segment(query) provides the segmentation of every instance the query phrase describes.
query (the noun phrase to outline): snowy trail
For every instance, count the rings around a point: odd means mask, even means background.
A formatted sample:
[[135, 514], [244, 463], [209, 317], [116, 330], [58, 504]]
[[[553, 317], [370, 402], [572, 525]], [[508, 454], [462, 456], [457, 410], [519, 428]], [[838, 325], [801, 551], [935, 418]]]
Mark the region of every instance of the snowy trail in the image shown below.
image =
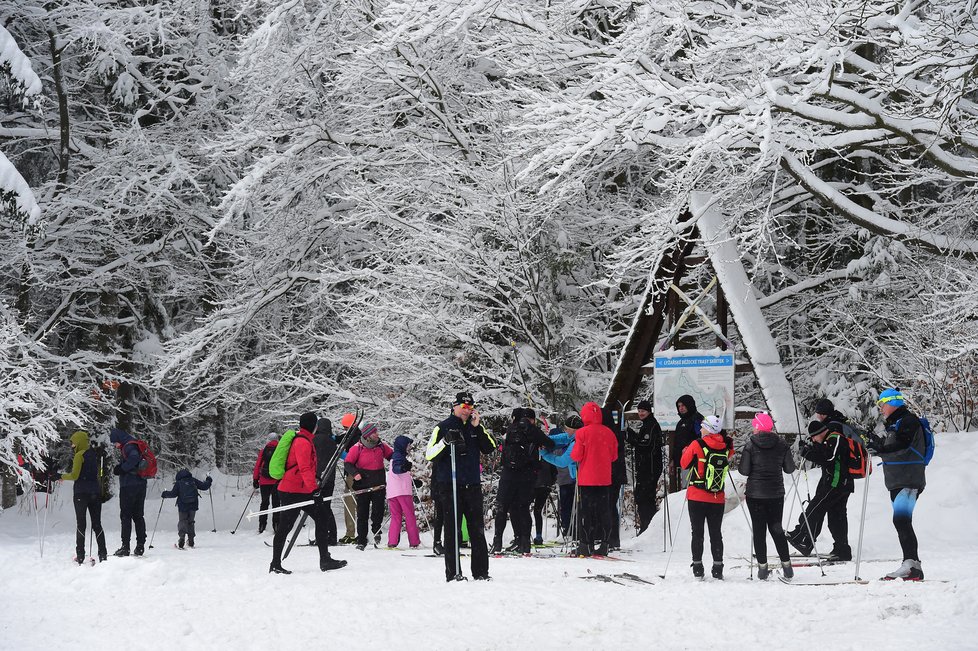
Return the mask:
[[[354, 647], [360, 649], [449, 649], [700, 648], [711, 634], [703, 625], [715, 620], [724, 649], [773, 649], [815, 646], [836, 649], [971, 649], [978, 649], [978, 554], [974, 496], [953, 471], [978, 453], [978, 436], [941, 435], [939, 456], [928, 470], [929, 483], [914, 515], [928, 582], [916, 584], [875, 580], [896, 564], [872, 560], [896, 558], [899, 551], [880, 474], [871, 485], [862, 577], [873, 580], [867, 585], [805, 586], [750, 580], [746, 564], [747, 526], [742, 515], [731, 510], [723, 520], [727, 581], [695, 581], [689, 573], [688, 522], [681, 524], [666, 579], [660, 579], [669, 555], [662, 553], [662, 524], [658, 517], [647, 534], [627, 541], [629, 564], [587, 559], [490, 559], [492, 582], [444, 583], [442, 560], [405, 550], [396, 551], [334, 547], [333, 556], [350, 561], [347, 569], [321, 574], [315, 548], [297, 547], [284, 565], [295, 572], [290, 577], [266, 574], [271, 554], [251, 523], [229, 535], [249, 493], [220, 487], [234, 478], [219, 478], [216, 496], [218, 533], [211, 533], [209, 502], [198, 514], [197, 549], [174, 550], [176, 518], [172, 500], [165, 505], [153, 549], [143, 558], [112, 559], [94, 567], [73, 565], [73, 520], [66, 499], [70, 486], [62, 486], [49, 520], [44, 558], [39, 558], [34, 516], [12, 509], [0, 514], [0, 565], [3, 569], [3, 588], [0, 592], [0, 648], [24, 650], [61, 648], [136, 649], [228, 649]], [[632, 573], [656, 583], [620, 585], [581, 578], [592, 573]], [[118, 545], [117, 500], [112, 500], [103, 517], [110, 554]], [[827, 577], [853, 578], [854, 564], [825, 567]], [[854, 546], [861, 485], [850, 502], [851, 540]], [[146, 508], [150, 529], [159, 507], [159, 498], [149, 498]], [[820, 577], [818, 567], [796, 569], [798, 578]], [[681, 509], [681, 494], [671, 500], [674, 515]], [[134, 626], [135, 636], [120, 633], [127, 626]], [[133, 624], [123, 624], [125, 611], [133, 616]], [[423, 546], [430, 548], [430, 535], [423, 535]]]

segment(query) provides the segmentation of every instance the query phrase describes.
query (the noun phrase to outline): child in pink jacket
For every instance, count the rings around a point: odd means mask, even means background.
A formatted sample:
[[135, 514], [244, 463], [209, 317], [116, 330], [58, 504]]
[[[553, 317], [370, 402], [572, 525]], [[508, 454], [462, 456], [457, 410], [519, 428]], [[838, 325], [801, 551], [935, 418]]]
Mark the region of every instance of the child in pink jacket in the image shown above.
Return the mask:
[[417, 548], [420, 544], [420, 540], [413, 502], [413, 487], [421, 484], [420, 480], [413, 480], [411, 473], [412, 464], [407, 458], [409, 448], [413, 444], [413, 440], [405, 436], [398, 436], [394, 441], [392, 461], [387, 474], [387, 499], [391, 516], [388, 538], [388, 547], [397, 547], [400, 539], [402, 516], [405, 522], [410, 548]]

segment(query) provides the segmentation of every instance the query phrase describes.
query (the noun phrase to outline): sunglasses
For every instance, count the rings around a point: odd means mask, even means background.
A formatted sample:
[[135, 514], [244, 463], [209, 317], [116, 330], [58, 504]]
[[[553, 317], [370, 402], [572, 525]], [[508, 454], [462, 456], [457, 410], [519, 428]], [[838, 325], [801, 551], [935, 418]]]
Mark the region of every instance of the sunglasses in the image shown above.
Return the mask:
[[459, 405], [458, 406], [467, 408], [472, 409], [476, 406], [472, 403], [466, 403], [462, 402], [464, 403], [459, 403]]
[[882, 405], [894, 400], [905, 400], [902, 395], [898, 394], [899, 395], [889, 396], [879, 399], [877, 402], [878, 405]]

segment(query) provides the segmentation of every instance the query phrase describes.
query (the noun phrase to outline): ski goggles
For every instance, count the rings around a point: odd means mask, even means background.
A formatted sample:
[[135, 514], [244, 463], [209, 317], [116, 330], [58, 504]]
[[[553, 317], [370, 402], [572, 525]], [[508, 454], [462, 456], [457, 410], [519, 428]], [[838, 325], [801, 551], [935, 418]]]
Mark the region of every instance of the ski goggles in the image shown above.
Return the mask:
[[883, 397], [877, 400], [877, 405], [882, 405], [888, 403], [892, 401], [905, 401], [905, 397], [900, 394], [896, 394]]

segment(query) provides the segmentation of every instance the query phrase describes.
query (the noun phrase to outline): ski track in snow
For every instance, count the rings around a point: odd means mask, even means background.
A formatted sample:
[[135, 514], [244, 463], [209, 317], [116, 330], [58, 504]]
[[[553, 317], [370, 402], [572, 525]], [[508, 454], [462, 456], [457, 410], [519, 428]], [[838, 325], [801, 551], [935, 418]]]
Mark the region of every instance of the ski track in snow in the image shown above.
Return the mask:
[[[49, 651], [67, 644], [79, 649], [255, 649], [262, 648], [453, 649], [702, 649], [780, 649], [799, 646], [833, 649], [978, 650], [978, 548], [978, 522], [973, 491], [964, 484], [965, 466], [978, 452], [978, 434], [938, 434], [938, 454], [928, 470], [928, 484], [914, 514], [926, 578], [952, 581], [914, 584], [875, 581], [899, 563], [873, 561], [901, 556], [880, 469], [871, 478], [861, 576], [872, 580], [868, 585], [788, 586], [776, 580], [751, 580], [745, 561], [750, 539], [743, 514], [729, 510], [723, 522], [727, 581], [695, 581], [690, 574], [688, 519], [676, 526], [683, 494], [670, 497], [676, 548], [666, 572], [662, 511], [642, 537], [623, 536], [633, 564], [583, 559], [490, 558], [492, 581], [445, 584], [442, 559], [421, 556], [430, 552], [430, 534], [423, 534], [423, 549], [408, 557], [406, 536], [398, 551], [333, 547], [333, 556], [350, 561], [346, 569], [320, 573], [315, 548], [297, 547], [284, 563], [292, 576], [268, 575], [270, 535], [256, 535], [257, 523], [245, 521], [230, 535], [251, 489], [235, 489], [236, 479], [215, 474], [217, 532], [213, 534], [209, 499], [203, 498], [197, 517], [197, 549], [175, 550], [177, 512], [172, 500], [166, 501], [153, 545], [144, 558], [113, 558], [94, 567], [72, 564], [74, 541], [69, 482], [59, 488], [48, 515], [44, 554], [40, 558], [34, 514], [15, 507], [0, 514], [0, 565], [4, 573], [0, 596], [0, 649]], [[110, 555], [119, 545], [118, 498], [111, 500], [102, 512]], [[651, 585], [582, 581], [589, 571], [593, 574], [631, 573], [656, 582]], [[849, 503], [850, 541], [855, 548], [864, 481], [860, 481]], [[152, 482], [145, 510], [151, 532], [167, 481]], [[828, 577], [853, 578], [854, 563], [825, 567]], [[819, 568], [795, 568], [798, 578], [818, 578]], [[831, 539], [826, 530], [818, 540], [827, 552]], [[818, 472], [808, 472], [808, 483], [814, 493]], [[799, 475], [799, 489], [805, 494], [805, 478]], [[462, 569], [470, 576], [467, 556]]]

